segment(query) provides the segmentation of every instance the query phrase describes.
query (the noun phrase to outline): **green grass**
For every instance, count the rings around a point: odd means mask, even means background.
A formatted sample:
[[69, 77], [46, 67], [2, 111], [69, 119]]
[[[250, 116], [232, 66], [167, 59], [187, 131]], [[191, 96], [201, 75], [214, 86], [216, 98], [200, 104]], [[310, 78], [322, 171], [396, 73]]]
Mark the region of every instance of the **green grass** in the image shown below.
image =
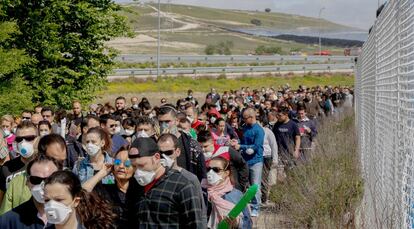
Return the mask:
[[313, 75], [284, 77], [267, 75], [267, 77], [244, 77], [236, 79], [229, 79], [222, 77], [215, 79], [204, 77], [194, 79], [187, 77], [167, 78], [163, 78], [156, 81], [149, 80], [145, 81], [135, 79], [131, 79], [109, 83], [101, 93], [101, 95], [107, 94], [134, 93], [156, 92], [185, 93], [190, 87], [193, 91], [202, 92], [208, 92], [212, 86], [220, 92], [232, 89], [238, 89], [242, 87], [258, 88], [271, 86], [276, 87], [283, 85], [287, 83], [296, 89], [299, 85], [315, 86], [320, 85], [348, 85], [350, 86], [354, 84], [354, 76], [334, 74], [336, 75], [331, 75], [317, 76]]

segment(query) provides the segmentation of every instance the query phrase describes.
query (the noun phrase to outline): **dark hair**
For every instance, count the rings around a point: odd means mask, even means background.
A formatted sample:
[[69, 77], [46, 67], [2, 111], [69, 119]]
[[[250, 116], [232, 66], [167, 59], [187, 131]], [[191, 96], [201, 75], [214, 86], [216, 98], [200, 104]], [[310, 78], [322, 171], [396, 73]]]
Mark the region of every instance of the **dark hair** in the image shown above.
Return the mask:
[[100, 120], [97, 116], [93, 115], [88, 115], [84, 118], [82, 118], [80, 126], [81, 128], [82, 133], [83, 133], [83, 129], [86, 127], [88, 127], [89, 120], [93, 119], [100, 123]]
[[145, 124], [143, 125], [147, 124], [152, 126], [153, 128], [155, 125], [154, 121], [147, 116], [140, 116], [134, 121], [136, 122], [136, 126], [142, 125]]
[[158, 142], [165, 142], [169, 140], [171, 140], [173, 142], [175, 150], [176, 149], [179, 147], [179, 142], [178, 138], [174, 135], [169, 133], [165, 133], [163, 134], [159, 137]]
[[24, 110], [23, 111], [21, 114], [26, 113], [30, 113], [32, 116], [33, 112], [31, 111], [26, 109]]
[[40, 127], [42, 125], [47, 125], [50, 130], [52, 130], [52, 127], [49, 121], [45, 120], [41, 120], [40, 122], [39, 120], [38, 127]]
[[50, 111], [53, 117], [54, 113], [54, 112], [52, 108], [50, 107], [43, 107], [41, 111], [41, 114], [45, 112]]
[[88, 134], [89, 134], [93, 133], [98, 135], [100, 139], [105, 141], [105, 145], [103, 146], [103, 150], [109, 152], [111, 151], [112, 143], [112, 141], [109, 133], [100, 127], [93, 127], [95, 128], [90, 128], [87, 133]]
[[222, 118], [218, 118], [215, 122], [216, 123], [214, 123], [217, 127], [221, 121], [225, 122], [226, 121]]
[[112, 211], [110, 205], [93, 192], [89, 193], [83, 189], [80, 181], [77, 175], [70, 171], [55, 171], [50, 177], [45, 180], [45, 186], [57, 183], [64, 185], [68, 188], [67, 189], [73, 198], [78, 197], [80, 198], [80, 202], [76, 210], [76, 214], [80, 219], [80, 223], [88, 229], [105, 229], [114, 228], [114, 222], [115, 216]]
[[106, 125], [109, 119], [115, 120], [116, 122], [117, 118], [117, 117], [113, 115], [109, 114], [104, 114], [102, 115], [101, 115], [99, 120], [100, 124], [102, 124]]
[[68, 153], [67, 146], [65, 141], [62, 136], [53, 133], [42, 137], [39, 142], [38, 145], [38, 152], [41, 154], [45, 154], [46, 156], [47, 149], [50, 145], [55, 144], [59, 144], [61, 148], [65, 150], [66, 154]]
[[[214, 157], [210, 159], [213, 160], [217, 160], [221, 161], [224, 166], [224, 170], [222, 171], [229, 171], [229, 173], [231, 169], [230, 168], [230, 164], [229, 160], [226, 159], [222, 157], [218, 156], [219, 157]], [[229, 174], [230, 176], [231, 178], [231, 174]]]
[[151, 104], [148, 102], [144, 102], [142, 103], [140, 108], [144, 110], [145, 108], [145, 110], [149, 110], [152, 109]]
[[211, 141], [212, 140], [212, 136], [210, 132], [211, 131], [205, 130], [203, 130], [199, 132], [197, 136], [197, 139], [199, 143], [204, 143], [208, 141]]
[[51, 157], [47, 156], [43, 154], [39, 154], [27, 164], [26, 171], [26, 173], [29, 177], [31, 174], [31, 169], [34, 164], [37, 163], [41, 164], [42, 163], [51, 162], [56, 166], [58, 170], [62, 170], [63, 166], [62, 167], [62, 163]]
[[122, 146], [113, 156], [113, 158], [117, 158], [116, 157], [119, 153], [123, 151], [127, 151], [128, 153], [128, 148], [124, 146]]
[[134, 127], [136, 126], [136, 122], [131, 118], [127, 118], [122, 121], [122, 126], [126, 126], [124, 125]]
[[118, 97], [117, 97], [115, 101], [119, 100], [123, 100], [126, 101], [126, 98], [122, 96]]
[[169, 104], [168, 104], [161, 106], [157, 111], [157, 116], [165, 115], [167, 114], [171, 114], [172, 117], [175, 118], [177, 114], [177, 110], [175, 109], [173, 105]]

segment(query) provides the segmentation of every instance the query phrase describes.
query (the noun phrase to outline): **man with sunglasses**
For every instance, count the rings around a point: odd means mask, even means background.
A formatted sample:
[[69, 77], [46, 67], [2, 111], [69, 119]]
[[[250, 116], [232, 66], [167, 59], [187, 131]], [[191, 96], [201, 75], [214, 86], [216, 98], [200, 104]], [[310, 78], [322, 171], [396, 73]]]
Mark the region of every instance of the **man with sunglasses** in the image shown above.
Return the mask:
[[206, 214], [203, 208], [203, 201], [200, 197], [200, 190], [187, 178], [179, 171], [168, 167], [164, 167], [161, 162], [162, 157], [158, 146], [154, 140], [150, 138], [138, 138], [133, 142], [129, 151], [129, 157], [135, 170], [134, 176], [135, 180], [131, 178], [126, 196], [128, 206], [129, 218], [129, 228], [165, 228], [168, 226], [170, 228], [207, 228], [206, 223]]
[[21, 115], [22, 117], [22, 121], [31, 121], [32, 113], [32, 112], [28, 110], [24, 110]]
[[27, 163], [32, 159], [35, 152], [34, 147], [34, 143], [37, 137], [38, 132], [35, 125], [29, 121], [24, 121], [17, 126], [15, 142], [17, 151], [19, 155], [15, 158], [7, 162], [1, 167], [0, 172], [0, 202], [2, 202], [5, 191], [6, 192], [8, 184], [14, 177], [22, 173]]
[[179, 166], [196, 175], [201, 183], [202, 178], [206, 178], [205, 161], [203, 151], [199, 143], [188, 135], [183, 132], [178, 130], [177, 123], [177, 110], [171, 105], [165, 105], [159, 108], [157, 113], [160, 129], [161, 134], [165, 133], [169, 133], [174, 135], [179, 139], [178, 145], [180, 149], [181, 153], [177, 158], [176, 162], [178, 166]]
[[[20, 191], [20, 195], [15, 195], [17, 201], [23, 198], [28, 199], [27, 201], [9, 211], [0, 213], [3, 214], [0, 218], [0, 228], [43, 228], [47, 225], [46, 214], [44, 210], [43, 187], [43, 181], [55, 172], [62, 169], [62, 167], [60, 163], [54, 159], [44, 155], [40, 155], [28, 163], [26, 171], [26, 187], [20, 190], [15, 191]], [[2, 210], [8, 207], [3, 205]]]
[[122, 147], [124, 147], [128, 146], [128, 143], [121, 135], [117, 134], [118, 129], [122, 127], [117, 123], [117, 117], [112, 115], [106, 114], [100, 116], [100, 126], [105, 130], [110, 133], [112, 142], [111, 154], [112, 153], [118, 152]]

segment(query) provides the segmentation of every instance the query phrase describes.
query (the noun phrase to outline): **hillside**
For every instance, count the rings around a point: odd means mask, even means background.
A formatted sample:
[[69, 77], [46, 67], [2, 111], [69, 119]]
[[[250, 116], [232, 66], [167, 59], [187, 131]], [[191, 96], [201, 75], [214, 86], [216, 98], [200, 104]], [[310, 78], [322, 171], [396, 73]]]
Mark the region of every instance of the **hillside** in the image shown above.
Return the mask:
[[[308, 45], [289, 41], [285, 41], [239, 33], [232, 31], [240, 29], [273, 29], [287, 31], [319, 31], [320, 27], [324, 32], [352, 30], [353, 28], [314, 18], [280, 13], [273, 13], [246, 11], [216, 9], [192, 6], [168, 4], [161, 4], [161, 45], [162, 53], [167, 54], [204, 54], [205, 47], [210, 44], [215, 44], [222, 41], [232, 41], [234, 45], [232, 49], [232, 54], [246, 54], [253, 53], [258, 45], [273, 46], [282, 47], [283, 52], [288, 53], [292, 50], [300, 50], [304, 52], [311, 53], [317, 50], [315, 44]], [[156, 5], [147, 4], [143, 5], [133, 4], [123, 4], [121, 14], [127, 17], [131, 26], [138, 35], [134, 38], [120, 38], [109, 42], [109, 45], [121, 51], [121, 53], [154, 53], [156, 45], [157, 12]], [[342, 54], [342, 49], [329, 47], [335, 53]], [[262, 24], [258, 26], [251, 23], [254, 18]]]

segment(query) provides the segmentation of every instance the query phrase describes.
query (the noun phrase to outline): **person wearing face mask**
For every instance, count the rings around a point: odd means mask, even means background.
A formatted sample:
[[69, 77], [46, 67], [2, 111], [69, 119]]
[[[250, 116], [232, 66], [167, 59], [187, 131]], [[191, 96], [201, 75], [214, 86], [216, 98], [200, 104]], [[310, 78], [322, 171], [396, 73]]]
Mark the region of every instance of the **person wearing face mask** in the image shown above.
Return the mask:
[[28, 162], [34, 157], [37, 152], [34, 147], [37, 137], [38, 131], [34, 124], [29, 121], [23, 121], [17, 126], [15, 142], [13, 143], [18, 152], [18, 156], [17, 157], [6, 162], [0, 169], [0, 203], [3, 199], [4, 193], [6, 192], [9, 182], [16, 176], [24, 172], [24, 169]]
[[100, 124], [101, 128], [102, 128], [111, 135], [112, 146], [110, 152], [109, 150], [110, 155], [113, 152], [117, 152], [120, 148], [124, 146], [128, 146], [128, 142], [120, 135], [119, 134], [121, 131], [121, 127], [119, 122], [119, 118], [110, 114], [100, 115]]
[[[85, 190], [89, 192], [96, 192], [103, 199], [108, 200], [117, 216], [115, 219], [115, 224], [118, 229], [128, 228], [126, 198], [125, 198], [127, 190], [129, 186], [129, 179], [133, 176], [134, 172], [131, 162], [128, 157], [128, 150], [125, 148], [121, 148], [115, 155], [114, 164], [107, 164], [94, 176], [88, 180], [82, 185]], [[115, 177], [115, 184], [102, 184], [101, 182], [104, 177], [108, 176], [112, 172]]]
[[131, 140], [131, 142], [135, 141], [135, 139], [140, 138], [152, 138], [155, 142], [157, 139], [157, 137], [155, 133], [155, 124], [153, 120], [147, 116], [138, 116], [136, 120], [135, 119], [136, 125], [136, 132], [133, 136]]
[[159, 108], [157, 112], [160, 129], [161, 134], [165, 133], [169, 133], [175, 135], [179, 140], [179, 146], [181, 153], [177, 160], [177, 165], [191, 172], [197, 176], [200, 182], [204, 178], [206, 174], [205, 169], [205, 161], [203, 152], [201, 147], [197, 141], [193, 139], [188, 135], [178, 130], [177, 123], [177, 110], [170, 105], [166, 105]]
[[[106, 132], [102, 128], [96, 127], [88, 130], [86, 137], [86, 148], [87, 156], [84, 158], [77, 161], [74, 166], [73, 171], [78, 176], [82, 183], [83, 183], [90, 179], [106, 165], [104, 164], [112, 164], [113, 160], [111, 156], [107, 152], [111, 147], [111, 140]], [[114, 184], [114, 176], [111, 174], [102, 179], [102, 184]]]
[[232, 174], [235, 187], [239, 190], [244, 192], [248, 188], [249, 184], [249, 170], [247, 164], [239, 152], [230, 147], [226, 146], [219, 146], [214, 144], [213, 137], [209, 131], [200, 131], [198, 140], [204, 150], [204, 154], [207, 162], [215, 155], [219, 154], [223, 152], [228, 152], [230, 156], [230, 167]]
[[132, 137], [133, 137], [135, 133], [136, 125], [133, 119], [132, 118], [128, 118], [123, 120], [122, 124], [124, 131], [122, 132], [122, 136], [123, 136], [125, 140], [127, 140], [129, 145], [130, 145], [132, 141]]
[[[27, 177], [25, 173], [23, 173], [16, 176], [9, 182], [7, 190], [5, 194], [4, 199], [1, 205], [0, 214], [5, 212], [17, 206], [26, 201], [30, 198], [30, 191], [27, 187]], [[68, 168], [67, 151], [66, 143], [64, 139], [60, 135], [56, 134], [51, 134], [40, 138], [38, 145], [38, 155], [45, 155], [57, 161], [61, 166], [66, 169]]]
[[114, 221], [114, 215], [110, 206], [95, 193], [89, 193], [82, 188], [79, 178], [73, 173], [69, 171], [57, 171], [45, 180], [44, 189], [44, 198], [45, 202], [44, 209], [48, 225], [54, 225], [49, 228], [64, 229], [110, 229], [115, 228]]
[[14, 121], [13, 116], [9, 115], [5, 115], [1, 117], [1, 127], [3, 131], [4, 135], [4, 139], [6, 140], [8, 147], [8, 148], [10, 152], [17, 149], [14, 149], [13, 147], [13, 143], [15, 139], [15, 135], [12, 130], [14, 123]]
[[48, 120], [43, 120], [41, 121], [40, 121], [38, 125], [39, 135], [41, 137], [51, 134], [52, 130], [52, 127]]
[[[202, 185], [203, 187], [207, 188], [208, 195], [211, 211], [208, 221], [208, 228], [212, 229], [216, 229], [220, 221], [224, 219], [228, 214], [240, 200], [244, 196], [242, 192], [234, 187], [231, 180], [231, 174], [229, 158], [231, 156], [227, 153], [223, 153], [215, 156], [208, 162], [207, 171], [208, 169], [207, 179], [203, 180]], [[242, 213], [233, 222], [230, 228], [239, 228], [248, 229], [252, 228], [252, 223], [250, 217], [250, 212], [248, 208], [245, 208]]]
[[21, 203], [8, 211], [3, 211], [6, 209], [2, 207], [1, 212], [2, 216], [0, 218], [0, 228], [18, 229], [23, 228], [45, 228], [47, 222], [44, 207], [44, 180], [50, 176], [53, 172], [63, 169], [60, 163], [54, 159], [43, 155], [39, 155], [29, 162], [26, 169], [25, 177], [27, 177], [26, 182], [26, 187], [16, 191], [20, 192], [15, 194], [16, 200], [25, 199]]
[[138, 106], [139, 102], [138, 97], [135, 96], [131, 98], [131, 108], [134, 110], [138, 110], [139, 108], [139, 104]]
[[168, 167], [164, 167], [161, 162], [162, 157], [159, 149], [155, 141], [150, 138], [139, 138], [133, 142], [129, 151], [129, 157], [135, 170], [134, 175], [134, 179], [131, 179], [126, 196], [128, 205], [129, 218], [128, 216], [129, 228], [161, 228], [165, 227], [174, 228], [206, 228], [205, 215], [202, 205], [203, 200], [199, 198], [201, 190], [196, 188], [196, 186], [179, 171]]

